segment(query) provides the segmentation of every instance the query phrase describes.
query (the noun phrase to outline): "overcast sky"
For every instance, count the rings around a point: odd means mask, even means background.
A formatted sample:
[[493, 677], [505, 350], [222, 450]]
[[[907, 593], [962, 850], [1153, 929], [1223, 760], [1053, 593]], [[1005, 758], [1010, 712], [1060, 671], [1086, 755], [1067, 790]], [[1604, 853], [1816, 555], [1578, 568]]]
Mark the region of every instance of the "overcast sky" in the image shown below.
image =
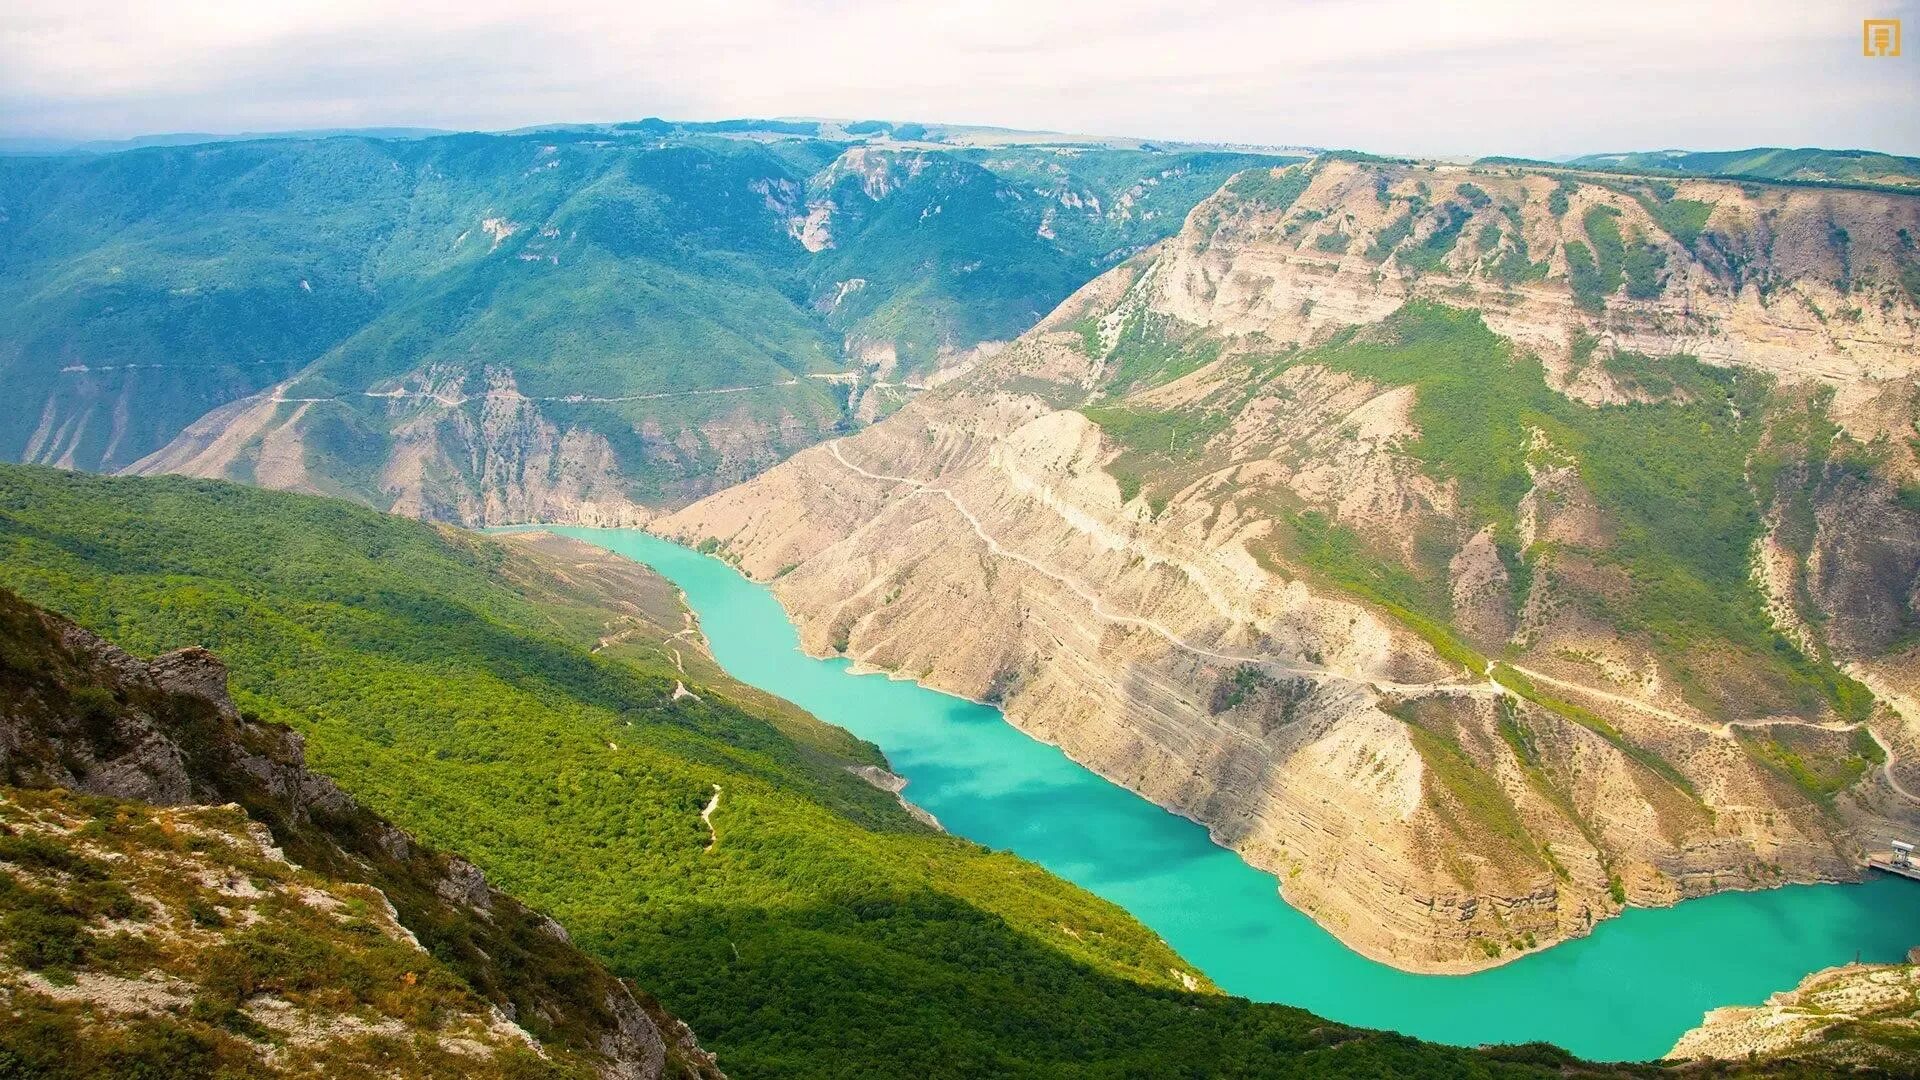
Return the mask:
[[1557, 155], [1625, 149], [1824, 145], [1920, 154], [1920, 40], [1896, 60], [1861, 56], [1862, 17], [1904, 17], [1910, 38], [1920, 31], [1920, 0], [1586, 0], [1579, 3], [1281, 0], [825, 0], [779, 3], [762, 0], [544, 0], [343, 0], [215, 3], [9, 0], [0, 6], [0, 135], [107, 138], [159, 132], [394, 126], [494, 129], [550, 122], [797, 115], [939, 121], [1158, 138], [1334, 146], [1419, 155]]

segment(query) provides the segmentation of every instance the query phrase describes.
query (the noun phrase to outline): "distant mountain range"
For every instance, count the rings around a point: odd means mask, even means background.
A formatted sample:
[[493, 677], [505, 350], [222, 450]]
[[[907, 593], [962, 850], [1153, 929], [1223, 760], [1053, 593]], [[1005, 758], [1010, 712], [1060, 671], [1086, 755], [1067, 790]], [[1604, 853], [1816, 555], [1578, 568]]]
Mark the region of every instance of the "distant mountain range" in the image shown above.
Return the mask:
[[29, 137], [0, 137], [0, 154], [42, 155], [47, 154], [101, 154], [156, 147], [171, 147], [230, 142], [348, 137], [387, 139], [419, 138], [452, 133], [444, 129], [400, 127], [372, 127], [368, 128], [336, 128], [218, 134], [193, 132], [151, 134], [116, 140], [87, 140]]
[[890, 411], [922, 380], [1024, 330], [1089, 278], [1177, 229], [1189, 208], [1243, 167], [1288, 159], [1268, 154], [1065, 145], [952, 145], [888, 140], [902, 129], [880, 124], [856, 142], [815, 137], [819, 122], [642, 123], [413, 138], [296, 138], [0, 160], [0, 373], [22, 406], [0, 420], [0, 456], [110, 472], [166, 449], [146, 467], [211, 472], [473, 523], [598, 515], [624, 521], [642, 504], [683, 499], [753, 473], [818, 438]]
[[[1665, 173], [1802, 182], [1877, 185], [1920, 188], [1920, 159], [1864, 150], [1832, 150], [1813, 148], [1757, 148], [1733, 151], [1662, 151], [1592, 154], [1568, 159], [1564, 164], [1575, 167], [1609, 169], [1631, 172]], [[1524, 159], [1484, 159], [1485, 164]]]
[[[754, 138], [807, 137], [846, 142], [925, 143], [954, 147], [1032, 145], [1085, 146], [1111, 149], [1228, 150], [1297, 153], [1306, 148], [1255, 144], [1203, 142], [1036, 131], [977, 125], [810, 118], [732, 119], [713, 121], [672, 121], [648, 118], [633, 122], [534, 125], [490, 134], [583, 133], [678, 135], [702, 134]], [[152, 134], [120, 139], [0, 136], [0, 155], [99, 154], [146, 148], [271, 140], [306, 140], [332, 138], [411, 139], [460, 133], [448, 128], [403, 127], [328, 128], [228, 133], [185, 132]]]

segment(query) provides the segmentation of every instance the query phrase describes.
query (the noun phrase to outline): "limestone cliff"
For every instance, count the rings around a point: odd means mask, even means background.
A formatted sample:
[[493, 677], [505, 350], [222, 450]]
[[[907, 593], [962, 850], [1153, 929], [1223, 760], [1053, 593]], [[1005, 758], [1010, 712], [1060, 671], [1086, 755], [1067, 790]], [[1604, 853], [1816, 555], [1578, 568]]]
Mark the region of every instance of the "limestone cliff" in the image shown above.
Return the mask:
[[1583, 932], [1628, 904], [1660, 904], [1709, 891], [1856, 876], [1861, 838], [1916, 822], [1913, 634], [1920, 625], [1920, 507], [1914, 503], [1919, 199], [1884, 194], [1325, 159], [1309, 166], [1244, 174], [1194, 210], [1180, 235], [1091, 284], [1015, 345], [872, 427], [654, 523], [666, 535], [715, 542], [747, 572], [772, 582], [814, 653], [839, 652], [1005, 708], [1011, 721], [1107, 776], [1207, 825], [1217, 839], [1279, 877], [1283, 894], [1359, 951], [1409, 969], [1463, 971]]

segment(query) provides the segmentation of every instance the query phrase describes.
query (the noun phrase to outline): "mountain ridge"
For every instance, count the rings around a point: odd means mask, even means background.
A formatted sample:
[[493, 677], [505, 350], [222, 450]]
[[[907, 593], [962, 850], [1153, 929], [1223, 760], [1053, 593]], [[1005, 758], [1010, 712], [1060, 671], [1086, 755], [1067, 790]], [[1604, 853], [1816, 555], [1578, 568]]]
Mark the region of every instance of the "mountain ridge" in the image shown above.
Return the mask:
[[29, 405], [0, 421], [0, 453], [23, 460], [102, 470], [171, 468], [329, 494], [471, 524], [561, 518], [587, 502], [623, 521], [749, 475], [800, 447], [893, 409], [925, 379], [1015, 335], [1098, 270], [1175, 227], [1187, 208], [1254, 155], [1040, 147], [864, 146], [795, 136], [771, 143], [676, 129], [235, 143], [80, 158], [0, 160], [0, 248], [11, 264], [0, 295], [11, 329], [0, 338], [0, 374]]

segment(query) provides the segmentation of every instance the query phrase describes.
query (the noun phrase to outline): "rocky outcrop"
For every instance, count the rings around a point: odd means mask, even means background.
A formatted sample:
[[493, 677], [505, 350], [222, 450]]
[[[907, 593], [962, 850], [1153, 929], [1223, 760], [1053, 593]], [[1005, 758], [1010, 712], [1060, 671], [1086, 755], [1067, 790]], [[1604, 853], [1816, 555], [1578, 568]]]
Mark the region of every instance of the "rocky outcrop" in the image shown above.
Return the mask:
[[[373, 1051], [389, 1074], [436, 1078], [554, 1072], [570, 1068], [488, 1000], [467, 989], [403, 924], [381, 890], [318, 875], [290, 861], [269, 832], [236, 806], [163, 806], [68, 792], [11, 788], [0, 790], [0, 863], [6, 863], [7, 960], [0, 960], [0, 1060], [19, 1075], [144, 1075], [158, 1069], [212, 1076], [211, 1060], [262, 1077], [345, 1074]], [[146, 1036], [130, 1045], [116, 1035], [130, 1028]], [[305, 969], [285, 962], [297, 950]], [[660, 1075], [657, 1068], [614, 1075]]]
[[[845, 655], [1005, 709], [1011, 721], [1106, 776], [1207, 825], [1215, 838], [1279, 877], [1284, 895], [1358, 950], [1408, 969], [1465, 971], [1586, 931], [1627, 904], [1661, 904], [1715, 890], [1857, 876], [1858, 832], [1916, 818], [1898, 783], [1903, 756], [1882, 761], [1849, 723], [1749, 669], [1739, 646], [1713, 646], [1681, 667], [1647, 632], [1624, 627], [1593, 599], [1632, 595], [1615, 558], [1627, 519], [1591, 489], [1581, 458], [1536, 426], [1508, 522], [1477, 521], [1458, 481], [1416, 454], [1418, 391], [1294, 356], [1330, 340], [1396, 343], [1394, 325], [1351, 331], [1428, 296], [1475, 307], [1501, 340], [1537, 351], [1550, 392], [1585, 409], [1674, 400], [1679, 390], [1633, 375], [1632, 351], [1678, 352], [1768, 373], [1784, 396], [1820, 397], [1845, 437], [1888, 448], [1869, 482], [1878, 511], [1850, 517], [1825, 493], [1811, 503], [1831, 521], [1799, 568], [1835, 567], [1828, 593], [1893, 588], [1890, 604], [1834, 599], [1821, 623], [1908, 624], [1914, 575], [1896, 491], [1915, 477], [1909, 448], [1883, 436], [1894, 399], [1911, 392], [1920, 316], [1899, 283], [1913, 256], [1900, 246], [1920, 200], [1688, 182], [1668, 192], [1567, 175], [1334, 162], [1234, 183], [1193, 212], [1182, 235], [1089, 286], [1006, 352], [858, 435], [800, 454], [756, 480], [653, 523], [686, 542], [710, 541], [747, 573], [773, 584], [812, 653]], [[1607, 224], [1640, 250], [1660, 289], [1619, 281], [1596, 298], [1575, 293], [1568, 266]], [[1414, 612], [1401, 599], [1425, 573], [1443, 582], [1438, 616]], [[1899, 743], [1906, 727], [1882, 706], [1877, 736]], [[1844, 275], [1831, 248], [1849, 235]], [[1847, 319], [1811, 319], [1849, 303]]]
[[[230, 804], [276, 858], [295, 871], [341, 879], [393, 910], [394, 931], [420, 949], [406, 925], [425, 920], [456, 955], [453, 962], [469, 990], [496, 1012], [488, 1030], [511, 1032], [510, 1042], [619, 1079], [720, 1075], [680, 1022], [576, 950], [554, 923], [490, 886], [481, 871], [464, 860], [433, 851], [361, 807], [327, 777], [307, 769], [300, 735], [242, 714], [227, 693], [226, 667], [206, 649], [188, 648], [143, 661], [73, 624], [0, 592], [0, 779], [10, 788], [71, 791], [163, 807]], [[535, 1013], [543, 1019], [544, 1045], [511, 1020]], [[452, 945], [443, 931], [457, 925], [465, 945]], [[512, 972], [494, 963], [493, 956], [515, 956]]]
[[1707, 1013], [1702, 1025], [1684, 1034], [1668, 1056], [1677, 1059], [1720, 1059], [1746, 1063], [1781, 1062], [1813, 1069], [1902, 1072], [1912, 1066], [1912, 1044], [1920, 1035], [1920, 969], [1911, 959], [1905, 964], [1851, 964], [1814, 972], [1792, 990], [1773, 994], [1764, 1005], [1717, 1008]]
[[876, 765], [847, 766], [849, 771], [876, 787], [895, 795], [902, 807], [917, 820], [934, 829], [944, 830], [934, 815], [908, 800], [903, 793], [908, 784], [908, 780]]

